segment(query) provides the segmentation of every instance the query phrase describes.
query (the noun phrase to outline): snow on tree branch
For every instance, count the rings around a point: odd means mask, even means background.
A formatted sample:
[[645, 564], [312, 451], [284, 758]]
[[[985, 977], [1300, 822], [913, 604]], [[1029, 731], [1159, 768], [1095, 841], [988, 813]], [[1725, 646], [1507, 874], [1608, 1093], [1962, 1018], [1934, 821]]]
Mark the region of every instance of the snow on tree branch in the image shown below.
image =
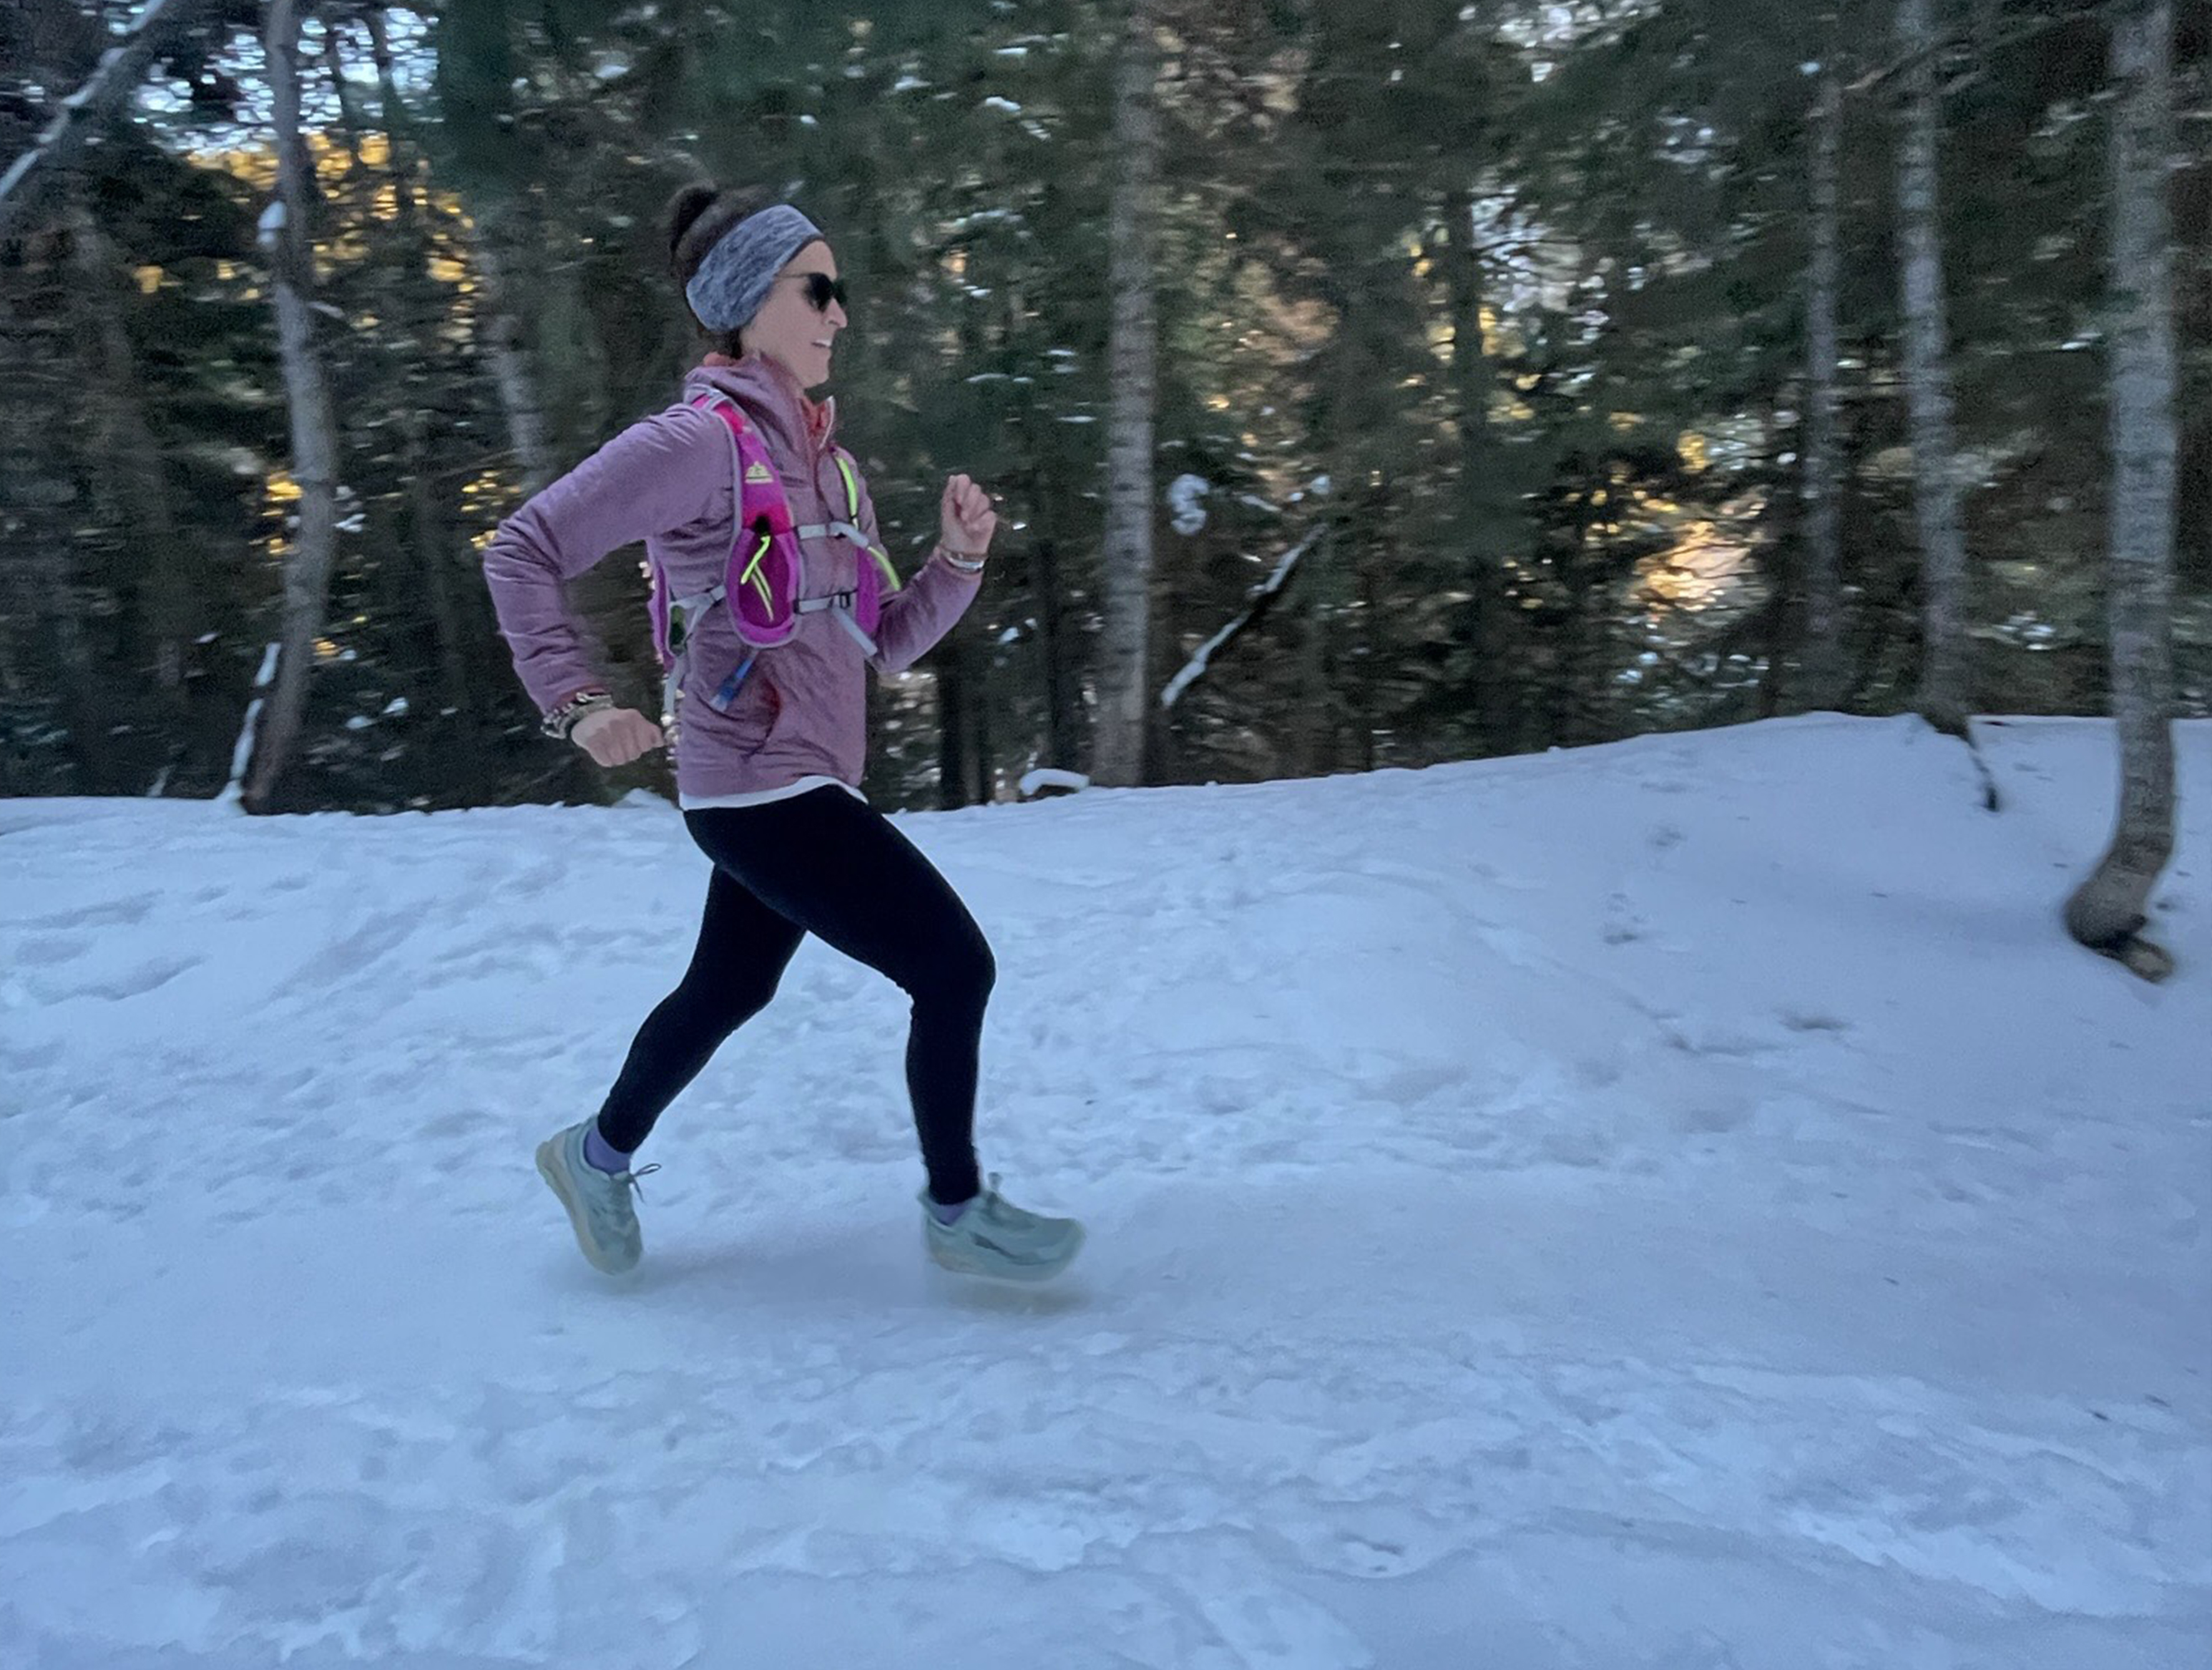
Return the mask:
[[1189, 661], [1164, 689], [1159, 701], [1163, 708], [1171, 709], [1188, 687], [1206, 672], [1214, 654], [1261, 615], [1290, 580], [1298, 563], [1321, 536], [1318, 526], [1283, 556], [1269, 576], [1252, 594], [1246, 608], [1199, 648]]

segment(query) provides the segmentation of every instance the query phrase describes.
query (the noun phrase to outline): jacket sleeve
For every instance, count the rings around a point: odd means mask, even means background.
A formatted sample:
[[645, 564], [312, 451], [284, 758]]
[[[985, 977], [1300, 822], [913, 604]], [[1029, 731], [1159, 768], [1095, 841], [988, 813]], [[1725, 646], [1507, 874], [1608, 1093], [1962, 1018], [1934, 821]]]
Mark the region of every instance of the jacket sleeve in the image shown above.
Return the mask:
[[541, 711], [550, 710], [579, 690], [599, 683], [582, 629], [567, 604], [562, 582], [584, 574], [617, 549], [726, 511], [732, 480], [729, 438], [718, 422], [694, 408], [676, 407], [629, 426], [572, 471], [533, 496], [497, 527], [483, 552], [483, 568], [500, 625], [525, 688]]
[[[878, 650], [872, 664], [880, 674], [895, 674], [908, 670], [950, 632], [981, 590], [981, 575], [964, 575], [933, 557], [898, 591], [884, 598], [875, 638]], [[864, 481], [860, 487], [860, 527], [872, 543], [880, 547], [882, 541], [872, 500]]]

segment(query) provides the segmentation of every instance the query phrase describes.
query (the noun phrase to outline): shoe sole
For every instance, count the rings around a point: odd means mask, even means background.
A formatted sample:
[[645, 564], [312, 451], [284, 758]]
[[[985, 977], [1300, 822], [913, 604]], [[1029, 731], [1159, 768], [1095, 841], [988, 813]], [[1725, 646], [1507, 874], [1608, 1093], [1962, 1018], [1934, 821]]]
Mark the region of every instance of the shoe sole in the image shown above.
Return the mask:
[[587, 1216], [580, 1202], [573, 1196], [556, 1160], [556, 1137], [542, 1143], [536, 1151], [536, 1169], [564, 1207], [582, 1254], [593, 1267], [610, 1275], [625, 1274], [636, 1267], [636, 1259], [625, 1262], [610, 1262], [597, 1251], [586, 1229]]
[[935, 1264], [952, 1273], [1025, 1285], [1040, 1284], [1051, 1280], [1066, 1271], [1083, 1248], [1086, 1233], [1079, 1225], [1066, 1255], [1050, 1266], [986, 1268], [963, 1260], [944, 1248], [933, 1236], [928, 1235], [925, 1225], [927, 1251]]

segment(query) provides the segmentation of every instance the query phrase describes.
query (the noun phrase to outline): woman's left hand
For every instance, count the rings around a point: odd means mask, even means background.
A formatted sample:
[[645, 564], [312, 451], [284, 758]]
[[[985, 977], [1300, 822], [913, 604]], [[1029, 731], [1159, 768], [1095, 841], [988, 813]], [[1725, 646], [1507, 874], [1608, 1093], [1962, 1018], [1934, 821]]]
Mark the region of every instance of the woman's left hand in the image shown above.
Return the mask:
[[963, 473], [949, 478], [941, 499], [941, 544], [954, 555], [973, 560], [981, 560], [986, 554], [996, 525], [996, 516], [988, 495]]

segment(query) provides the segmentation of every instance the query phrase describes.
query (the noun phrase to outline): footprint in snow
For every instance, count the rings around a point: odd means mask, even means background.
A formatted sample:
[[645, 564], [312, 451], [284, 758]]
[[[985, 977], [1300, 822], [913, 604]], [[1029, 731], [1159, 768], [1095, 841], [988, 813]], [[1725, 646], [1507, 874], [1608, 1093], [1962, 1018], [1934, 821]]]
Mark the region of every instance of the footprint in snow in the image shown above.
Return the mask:
[[157, 901], [158, 895], [146, 894], [93, 904], [31, 920], [26, 926], [34, 929], [64, 929], [135, 925], [144, 920]]
[[103, 979], [89, 980], [77, 985], [44, 990], [31, 987], [29, 994], [33, 1002], [44, 1005], [58, 1004], [80, 998], [92, 998], [111, 1002], [123, 1002], [149, 994], [199, 966], [204, 959], [193, 957], [157, 959]]
[[1777, 1017], [1782, 1026], [1795, 1033], [1841, 1035], [1853, 1030], [1853, 1022], [1819, 1011], [1796, 1009], [1784, 1009], [1778, 1011]]
[[1224, 1573], [1219, 1584], [1207, 1583], [1194, 1597], [1202, 1616], [1248, 1670], [1366, 1670], [1376, 1662], [1365, 1646], [1339, 1618], [1313, 1601], [1248, 1573]]
[[20, 967], [49, 967], [75, 960], [90, 950], [94, 943], [92, 939], [76, 935], [50, 935], [27, 938], [15, 947], [15, 958]]
[[1649, 933], [1649, 922], [1625, 893], [1616, 892], [1608, 896], [1601, 930], [1603, 943], [1611, 945], [1625, 944], [1645, 938]]

